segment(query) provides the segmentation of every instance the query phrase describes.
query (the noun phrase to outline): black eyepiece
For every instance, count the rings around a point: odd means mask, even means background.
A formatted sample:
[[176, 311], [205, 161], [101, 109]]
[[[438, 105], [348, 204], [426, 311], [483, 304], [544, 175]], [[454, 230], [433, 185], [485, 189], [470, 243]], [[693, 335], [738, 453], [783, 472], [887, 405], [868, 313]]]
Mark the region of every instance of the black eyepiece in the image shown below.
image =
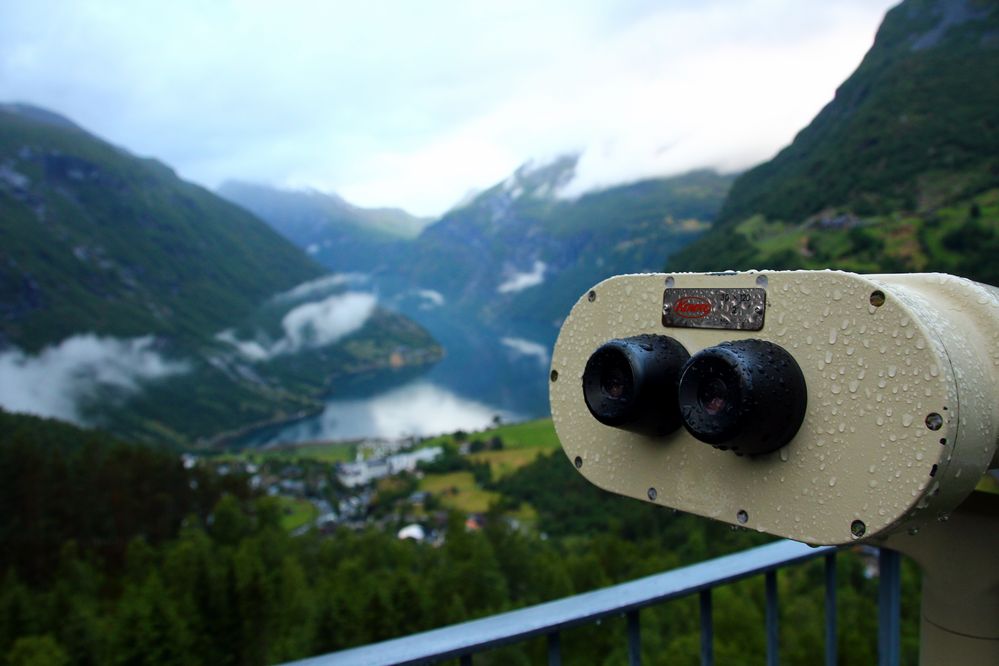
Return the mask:
[[705, 349], [691, 357], [684, 367], [679, 385], [679, 407], [684, 426], [697, 439], [722, 449], [730, 449], [739, 454], [757, 455], [775, 451], [793, 439], [803, 421], [807, 404], [806, 386], [800, 368], [791, 355], [780, 346], [766, 341], [751, 339], [725, 343]]
[[597, 349], [588, 360], [583, 375], [583, 389], [585, 402], [592, 415], [603, 424], [650, 436], [661, 436], [677, 430], [681, 423], [677, 400], [677, 387], [683, 365], [690, 357], [686, 349], [675, 340], [666, 336], [648, 334], [609, 341]]

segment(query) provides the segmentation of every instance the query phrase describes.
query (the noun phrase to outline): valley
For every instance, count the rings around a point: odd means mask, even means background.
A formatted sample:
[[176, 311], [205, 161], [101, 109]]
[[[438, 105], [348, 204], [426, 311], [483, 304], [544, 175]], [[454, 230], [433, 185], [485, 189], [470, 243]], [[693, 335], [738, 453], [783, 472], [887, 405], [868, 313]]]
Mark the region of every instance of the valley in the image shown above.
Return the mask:
[[[706, 171], [624, 185], [570, 199], [561, 197], [560, 190], [573, 179], [578, 158], [569, 155], [545, 164], [528, 164], [410, 237], [387, 239], [380, 229], [349, 248], [367, 243], [368, 251], [352, 254], [349, 265], [359, 278], [369, 281], [388, 305], [423, 325], [445, 349], [444, 358], [420, 377], [400, 386], [390, 376], [372, 380], [344, 395], [331, 395], [322, 414], [248, 441], [260, 442], [368, 435], [431, 434], [461, 427], [483, 427], [496, 414], [509, 421], [547, 415], [547, 365], [561, 320], [583, 292], [597, 282], [620, 272], [658, 271], [663, 258], [685, 246], [710, 227], [732, 178]], [[246, 207], [305, 250], [317, 247], [337, 248], [345, 232], [357, 237], [358, 221], [344, 222], [341, 205], [334, 213], [313, 193], [228, 185], [219, 193]], [[371, 412], [391, 408], [398, 391], [413, 397], [438, 392], [437, 410], [412, 409], [423, 417], [424, 424], [380, 426], [373, 423], [406, 420], [402, 413], [376, 418]], [[335, 270], [338, 255], [324, 250], [313, 255]], [[369, 430], [349, 432], [336, 423], [349, 423]], [[441, 413], [454, 413], [448, 423], [439, 420]], [[286, 220], [298, 220], [292, 229]]]
[[197, 186], [180, 180], [165, 164], [136, 157], [95, 137], [58, 114], [23, 105], [4, 105], [0, 107], [0, 355], [0, 404], [110, 429], [119, 434], [162, 444], [187, 446], [253, 424], [319, 410], [321, 397], [343, 378], [369, 372], [433, 364], [443, 353], [424, 328], [379, 304], [370, 291], [338, 279], [248, 213]]
[[[162, 162], [98, 137], [58, 112], [27, 104], [0, 102], [0, 545], [0, 664], [267, 664], [295, 660], [537, 604], [760, 545], [771, 536], [609, 493], [588, 482], [561, 450], [547, 403], [552, 346], [567, 313], [592, 285], [620, 273], [805, 268], [868, 272], [939, 271], [999, 284], [999, 85], [999, 9], [978, 0], [905, 0], [887, 12], [867, 55], [819, 112], [773, 157], [737, 174], [711, 159], [578, 192], [588, 156], [549, 119], [534, 159], [484, 183], [448, 210], [428, 218], [391, 206], [362, 206], [328, 189], [306, 188], [292, 142], [350, 165], [335, 173], [346, 180], [373, 167], [346, 149], [372, 140], [365, 131], [337, 141], [332, 131], [313, 133], [308, 112], [323, 86], [336, 87], [336, 103], [320, 110], [340, 123], [362, 112], [353, 103], [410, 70], [380, 70], [353, 87], [308, 77], [308, 92], [259, 126], [281, 140], [261, 155], [250, 155], [253, 110], [244, 101], [191, 140], [216, 148], [234, 135], [247, 141], [235, 153], [202, 158], [217, 178], [198, 186]], [[767, 657], [768, 595], [779, 593], [780, 660], [802, 666], [821, 660], [828, 571], [818, 559], [763, 582], [756, 578], [712, 590], [713, 652], [718, 663], [763, 663]], [[878, 600], [882, 571], [867, 542], [846, 543], [835, 559], [839, 662], [870, 665], [879, 659]], [[642, 610], [642, 663], [698, 663], [703, 644], [697, 595]], [[613, 617], [560, 634], [565, 663], [626, 664], [629, 621]], [[915, 664], [919, 657], [920, 572], [913, 561], [901, 564], [900, 663]], [[419, 108], [416, 89], [454, 84], [450, 76], [409, 86], [390, 107], [395, 129], [455, 116], [458, 103]], [[550, 644], [543, 636], [477, 654], [476, 664], [544, 664]], [[465, 125], [421, 166], [438, 179], [473, 166], [461, 160], [471, 130]], [[778, 109], [785, 99], [734, 85], [699, 106]], [[349, 66], [361, 73], [366, 56], [385, 64], [413, 23], [392, 34], [391, 48], [369, 52], [350, 41]], [[196, 78], [204, 95], [179, 102], [208, 115], [230, 70], [205, 87], [199, 59]], [[249, 61], [254, 88], [264, 88], [281, 55], [270, 49]], [[373, 163], [390, 172], [416, 140], [390, 131], [399, 144]], [[477, 71], [476, 99], [485, 105], [505, 84]], [[285, 177], [268, 180], [265, 169], [219, 173], [243, 162], [281, 164]], [[282, 97], [313, 52], [303, 46], [300, 61], [267, 96]], [[652, 108], [611, 122], [628, 125], [678, 102], [659, 93]], [[644, 134], [631, 139], [659, 157], [678, 146]], [[564, 44], [546, 31], [543, 49], [521, 53], [537, 76], [540, 53]], [[283, 25], [275, 19], [253, 39], [267, 45]], [[518, 105], [517, 140], [536, 120]], [[333, 26], [317, 23], [322, 43], [335, 42]], [[999, 490], [993, 469], [978, 489]], [[674, 66], [656, 61], [650, 46], [642, 67]], [[235, 20], [222, 24], [241, 36], [248, 25]], [[843, 474], [827, 490], [849, 492]], [[832, 442], [817, 457], [841, 455]], [[595, 139], [588, 151], [613, 151]], [[668, 25], [653, 24], [657, 44]], [[821, 64], [802, 59], [810, 75]]]

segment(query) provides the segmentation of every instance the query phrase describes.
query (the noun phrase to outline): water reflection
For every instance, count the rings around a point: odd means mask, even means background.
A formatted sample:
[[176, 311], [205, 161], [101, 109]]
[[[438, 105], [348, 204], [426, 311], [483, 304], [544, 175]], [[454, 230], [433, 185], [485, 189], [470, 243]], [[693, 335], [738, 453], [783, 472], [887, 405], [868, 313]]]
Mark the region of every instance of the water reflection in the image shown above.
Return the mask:
[[[420, 293], [418, 299], [388, 298], [384, 304], [412, 318], [425, 327], [446, 351], [444, 359], [431, 367], [417, 367], [350, 378], [336, 383], [332, 388], [322, 413], [296, 422], [263, 428], [241, 437], [236, 446], [265, 446], [269, 444], [369, 438], [393, 438], [434, 435], [462, 430], [478, 430], [489, 426], [497, 414], [505, 421], [524, 420], [549, 414], [547, 396], [548, 366], [557, 328], [553, 326], [506, 322], [501, 326], [487, 326], [469, 314], [443, 305], [443, 296]], [[429, 309], [424, 307], [430, 300], [436, 305]]]
[[520, 420], [522, 415], [506, 410], [493, 408], [483, 403], [464, 397], [424, 379], [420, 379], [368, 398], [332, 399], [327, 403], [322, 413], [314, 417], [286, 426], [278, 432], [266, 435], [256, 441], [256, 445], [323, 440], [339, 440], [369, 438], [400, 438], [410, 436], [426, 436], [459, 430], [478, 430], [489, 426], [497, 415], [504, 421]]

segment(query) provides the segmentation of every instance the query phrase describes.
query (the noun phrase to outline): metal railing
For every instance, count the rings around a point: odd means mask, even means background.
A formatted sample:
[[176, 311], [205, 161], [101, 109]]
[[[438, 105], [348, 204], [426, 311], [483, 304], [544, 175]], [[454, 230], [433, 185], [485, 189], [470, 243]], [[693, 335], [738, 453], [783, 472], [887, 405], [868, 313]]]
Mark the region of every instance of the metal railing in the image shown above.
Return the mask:
[[[702, 666], [714, 666], [712, 595], [713, 588], [762, 574], [765, 581], [765, 618], [767, 666], [779, 664], [777, 572], [781, 568], [825, 557], [825, 665], [834, 666], [837, 662], [836, 585], [836, 547], [810, 547], [800, 543], [784, 540], [621, 584], [463, 623], [298, 661], [289, 666], [379, 666], [433, 663], [440, 660], [458, 658], [462, 666], [471, 665], [473, 654], [542, 635], [547, 637], [549, 666], [561, 666], [560, 631], [606, 618], [624, 615], [627, 621], [628, 666], [638, 666], [641, 662], [640, 609], [667, 601], [698, 594], [700, 603], [701, 636], [700, 647]], [[898, 553], [881, 548], [879, 552], [879, 620], [878, 649], [880, 666], [898, 666], [900, 655], [900, 561]]]

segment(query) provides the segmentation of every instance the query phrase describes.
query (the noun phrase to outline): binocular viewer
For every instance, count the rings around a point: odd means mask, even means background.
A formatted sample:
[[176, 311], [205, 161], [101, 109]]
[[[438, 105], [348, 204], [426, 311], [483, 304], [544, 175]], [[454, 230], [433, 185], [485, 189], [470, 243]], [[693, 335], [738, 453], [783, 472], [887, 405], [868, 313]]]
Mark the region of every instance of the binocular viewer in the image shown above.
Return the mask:
[[552, 356], [550, 395], [553, 419], [565, 453], [585, 478], [608, 491], [811, 544], [840, 544], [916, 531], [929, 521], [943, 521], [970, 494], [987, 470], [999, 464], [999, 289], [943, 274], [861, 275], [833, 271], [625, 274], [601, 282], [579, 300], [565, 320]]

